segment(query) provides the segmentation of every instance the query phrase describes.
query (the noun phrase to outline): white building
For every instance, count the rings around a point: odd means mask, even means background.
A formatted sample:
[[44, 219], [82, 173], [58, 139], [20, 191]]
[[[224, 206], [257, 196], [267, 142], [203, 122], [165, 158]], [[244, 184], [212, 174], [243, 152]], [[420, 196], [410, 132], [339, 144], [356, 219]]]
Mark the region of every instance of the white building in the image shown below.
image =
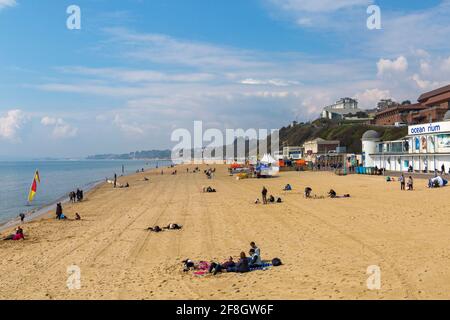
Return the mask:
[[334, 104], [329, 106], [325, 107], [322, 112], [322, 118], [334, 120], [341, 120], [349, 118], [355, 118], [358, 112], [364, 112], [358, 108], [358, 101], [354, 99], [346, 97], [341, 99]]
[[407, 172], [410, 167], [416, 172], [429, 172], [440, 171], [443, 164], [447, 173], [450, 168], [450, 110], [446, 114], [443, 122], [439, 122], [426, 124], [414, 125], [408, 127], [408, 135], [401, 140], [393, 141], [381, 141], [378, 133], [372, 130], [365, 133], [362, 138], [363, 154], [363, 165], [366, 167], [377, 167], [392, 171]]

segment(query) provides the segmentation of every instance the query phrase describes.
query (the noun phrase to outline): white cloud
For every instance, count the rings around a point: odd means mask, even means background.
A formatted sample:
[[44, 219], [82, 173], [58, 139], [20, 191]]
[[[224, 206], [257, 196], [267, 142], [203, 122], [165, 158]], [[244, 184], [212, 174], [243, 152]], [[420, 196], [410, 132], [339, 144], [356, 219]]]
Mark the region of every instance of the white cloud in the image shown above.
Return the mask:
[[61, 139], [74, 137], [78, 134], [78, 129], [72, 126], [62, 119], [60, 118], [55, 118], [47, 116], [46, 116], [41, 119], [41, 124], [45, 126], [48, 126], [53, 127], [52, 134], [54, 138]]
[[279, 7], [284, 10], [288, 11], [311, 12], [330, 12], [342, 9], [363, 6], [367, 6], [372, 2], [368, 0], [338, 0], [340, 1], [332, 0], [270, 0], [271, 3]]
[[0, 0], [0, 11], [2, 8], [15, 6], [17, 4], [16, 0]]
[[11, 110], [7, 112], [4, 116], [0, 117], [0, 138], [11, 141], [15, 142], [20, 141], [20, 138], [17, 136], [18, 132], [26, 122], [27, 118], [23, 111], [18, 109], [14, 109], [16, 110]]
[[378, 73], [379, 77], [387, 73], [396, 72], [405, 72], [408, 68], [408, 63], [407, 59], [403, 56], [401, 56], [394, 60], [384, 59], [380, 59], [377, 64]]
[[116, 114], [113, 122], [120, 130], [126, 134], [130, 135], [134, 135], [141, 136], [145, 134], [145, 130], [136, 123], [131, 124], [126, 122], [119, 114]]
[[277, 79], [261, 80], [250, 78], [245, 79], [240, 81], [241, 84], [252, 85], [263, 85], [284, 86], [298, 85], [301, 84], [297, 81], [279, 79]]
[[389, 90], [381, 90], [377, 88], [373, 89], [368, 89], [363, 92], [357, 93], [355, 96], [359, 103], [359, 107], [362, 109], [370, 109], [374, 108], [381, 99], [385, 99], [392, 98], [390, 93]]

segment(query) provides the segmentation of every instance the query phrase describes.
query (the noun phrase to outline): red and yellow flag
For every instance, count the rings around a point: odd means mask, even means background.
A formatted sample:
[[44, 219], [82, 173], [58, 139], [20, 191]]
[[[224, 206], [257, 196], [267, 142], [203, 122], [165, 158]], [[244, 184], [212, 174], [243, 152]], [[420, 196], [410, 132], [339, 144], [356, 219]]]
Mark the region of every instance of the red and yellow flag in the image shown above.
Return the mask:
[[36, 170], [33, 181], [31, 185], [31, 186], [28, 198], [28, 202], [32, 202], [37, 191], [37, 184], [40, 183], [40, 179], [39, 172]]

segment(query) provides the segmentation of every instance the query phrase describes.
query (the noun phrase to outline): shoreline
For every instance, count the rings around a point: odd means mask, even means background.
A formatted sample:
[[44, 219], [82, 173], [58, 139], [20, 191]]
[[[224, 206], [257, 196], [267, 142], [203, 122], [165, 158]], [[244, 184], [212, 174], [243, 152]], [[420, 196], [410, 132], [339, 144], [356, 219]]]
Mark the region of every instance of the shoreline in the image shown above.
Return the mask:
[[[41, 206], [28, 211], [24, 212], [25, 216], [24, 224], [32, 222], [47, 215], [50, 215], [57, 203], [67, 204], [70, 200], [67, 194], [60, 197], [59, 198]], [[12, 218], [7, 218], [3, 221], [0, 221], [0, 233], [4, 232], [9, 229], [14, 228], [22, 224], [19, 216]], [[98, 180], [89, 182], [84, 185], [83, 189], [86, 197], [93, 192], [107, 183], [103, 178], [102, 180]], [[118, 179], [122, 177], [130, 177], [138, 173], [135, 172], [130, 172], [130, 173], [123, 175], [118, 176]], [[157, 169], [156, 167], [144, 170], [144, 173], [152, 171]], [[159, 168], [164, 168], [168, 166], [165, 165]], [[97, 161], [95, 160], [88, 160], [91, 161]]]

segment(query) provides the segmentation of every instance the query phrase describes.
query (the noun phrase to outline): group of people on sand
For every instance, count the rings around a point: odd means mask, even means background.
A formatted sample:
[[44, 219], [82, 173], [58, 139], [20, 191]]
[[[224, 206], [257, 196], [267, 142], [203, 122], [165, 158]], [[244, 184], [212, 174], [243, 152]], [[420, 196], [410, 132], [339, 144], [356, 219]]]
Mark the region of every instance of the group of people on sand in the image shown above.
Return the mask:
[[[68, 220], [67, 216], [65, 216], [63, 212], [63, 208], [61, 202], [58, 202], [56, 206], [56, 219], [59, 220]], [[81, 215], [80, 217], [79, 213], [75, 213], [75, 217], [74, 220], [79, 221], [77, 220], [81, 220]]]
[[[406, 181], [404, 174], [402, 173], [398, 180], [399, 180], [400, 184], [401, 190], [405, 190], [412, 191], [414, 190], [413, 183], [413, 179], [410, 175]], [[407, 190], [406, 188], [407, 186]]]
[[79, 202], [83, 201], [84, 197], [84, 193], [83, 190], [78, 189], [75, 191], [73, 191], [69, 193], [70, 202], [72, 203]]
[[209, 263], [201, 261], [197, 263], [189, 259], [183, 261], [184, 266], [183, 271], [187, 272], [191, 270], [201, 270], [206, 269], [205, 271], [214, 275], [221, 272], [227, 272], [246, 273], [252, 270], [260, 268], [263, 266], [263, 261], [261, 257], [261, 251], [255, 242], [251, 242], [249, 251], [248, 252], [248, 257], [245, 252], [241, 252], [237, 261], [231, 256], [223, 263], [215, 262], [213, 261]]
[[147, 231], [155, 232], [157, 233], [161, 232], [165, 230], [178, 230], [182, 229], [182, 225], [181, 225], [174, 223], [170, 223], [170, 224], [166, 226], [161, 228], [160, 226], [151, 227], [147, 228]]
[[[331, 188], [327, 194], [328, 197], [333, 199], [338, 198], [348, 198], [352, 197], [348, 194], [338, 195], [335, 190], [332, 189]], [[313, 191], [311, 187], [305, 187], [304, 193], [304, 197], [309, 199], [313, 198], [317, 199], [318, 198], [326, 198], [322, 196], [312, 195], [312, 191]]]
[[[282, 203], [282, 199], [279, 197], [275, 198], [273, 195], [267, 196], [268, 192], [268, 190], [264, 185], [263, 188], [261, 192], [262, 198], [262, 202], [263, 204], [276, 203]], [[261, 203], [260, 199], [258, 197], [255, 201], [255, 204], [257, 204]]]

